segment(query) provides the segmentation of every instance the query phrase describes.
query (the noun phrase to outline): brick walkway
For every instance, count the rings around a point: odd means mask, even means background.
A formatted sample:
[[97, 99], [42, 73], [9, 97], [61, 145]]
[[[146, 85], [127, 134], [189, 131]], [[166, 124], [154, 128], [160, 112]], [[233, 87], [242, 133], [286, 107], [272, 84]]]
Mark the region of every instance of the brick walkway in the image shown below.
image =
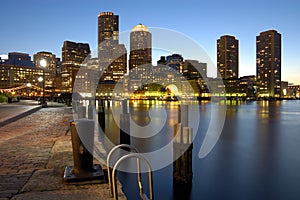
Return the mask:
[[[71, 108], [61, 107], [59, 108], [44, 108], [26, 117], [0, 128], [0, 200], [15, 199], [13, 200], [37, 199], [109, 199], [108, 188], [107, 184], [73, 185], [68, 185], [62, 181], [63, 169], [66, 165], [72, 165], [72, 150], [70, 138], [70, 133], [66, 134], [69, 125], [68, 122], [72, 119]], [[118, 193], [122, 195], [122, 191]]]
[[18, 193], [36, 170], [46, 168], [50, 155], [51, 150], [56, 140], [61, 136], [65, 135], [69, 125], [67, 123], [71, 116], [68, 112], [64, 112], [69, 108], [49, 108], [47, 109], [43, 109], [24, 118], [0, 128], [0, 198], [9, 198]]

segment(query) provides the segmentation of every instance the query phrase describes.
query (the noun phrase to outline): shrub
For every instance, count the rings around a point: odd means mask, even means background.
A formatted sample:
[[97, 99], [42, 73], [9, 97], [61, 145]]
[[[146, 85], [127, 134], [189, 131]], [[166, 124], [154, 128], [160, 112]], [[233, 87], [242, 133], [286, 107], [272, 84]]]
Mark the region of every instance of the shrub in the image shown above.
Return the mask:
[[0, 94], [0, 103], [8, 102], [8, 97], [4, 94]]

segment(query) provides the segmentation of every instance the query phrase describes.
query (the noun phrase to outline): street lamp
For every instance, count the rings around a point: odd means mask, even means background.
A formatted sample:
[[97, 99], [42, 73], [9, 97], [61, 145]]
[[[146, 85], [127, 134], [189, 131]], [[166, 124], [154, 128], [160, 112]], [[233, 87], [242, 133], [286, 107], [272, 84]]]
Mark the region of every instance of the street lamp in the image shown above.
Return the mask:
[[33, 85], [31, 83], [27, 83], [26, 85], [27, 89], [27, 94], [28, 98], [30, 95], [29, 92], [30, 94], [30, 89], [29, 88]]
[[47, 61], [45, 59], [41, 59], [43, 60], [40, 60], [40, 65], [43, 69], [43, 76], [42, 80], [40, 79], [41, 77], [39, 79], [39, 81], [44, 81], [43, 82], [43, 96], [42, 100], [41, 104], [42, 102], [42, 107], [46, 107], [45, 94], [45, 69], [47, 65]]

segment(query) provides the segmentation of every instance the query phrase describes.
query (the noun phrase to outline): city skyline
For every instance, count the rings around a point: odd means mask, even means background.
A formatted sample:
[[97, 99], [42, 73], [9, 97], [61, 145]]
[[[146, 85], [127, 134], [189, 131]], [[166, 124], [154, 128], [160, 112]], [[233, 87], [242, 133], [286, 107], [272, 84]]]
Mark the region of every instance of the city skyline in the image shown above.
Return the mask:
[[[215, 64], [217, 63], [217, 55], [216, 42], [219, 37], [223, 35], [233, 35], [240, 42], [239, 47], [239, 76], [255, 75], [256, 67], [256, 47], [255, 38], [259, 33], [267, 30], [274, 29], [282, 34], [282, 80], [296, 84], [300, 84], [299, 75], [299, 70], [297, 58], [297, 44], [300, 42], [297, 35], [300, 31], [292, 25], [299, 14], [292, 3], [275, 3], [262, 2], [256, 5], [255, 1], [239, 3], [238, 1], [222, 2], [201, 2], [191, 1], [190, 3], [163, 1], [158, 5], [153, 2], [146, 7], [142, 3], [134, 1], [133, 4], [127, 5], [119, 4], [115, 2], [91, 1], [88, 3], [84, 3], [77, 1], [72, 1], [72, 9], [65, 9], [70, 3], [70, 1], [64, 1], [59, 4], [55, 4], [55, 0], [50, 4], [46, 2], [38, 2], [30, 0], [25, 2], [10, 1], [5, 3], [6, 9], [0, 14], [1, 18], [1, 27], [8, 27], [0, 33], [1, 43], [0, 54], [6, 54], [13, 51], [28, 53], [32, 56], [35, 52], [46, 51], [54, 53], [57, 57], [61, 57], [61, 48], [63, 41], [68, 40], [85, 43], [89, 43], [92, 49], [97, 48], [97, 16], [100, 12], [111, 11], [120, 16], [120, 32], [129, 31], [138, 23], [142, 23], [149, 27], [160, 27], [174, 30], [186, 35], [202, 46]], [[161, 55], [157, 55], [153, 54], [153, 64], [157, 61]], [[193, 57], [184, 56], [185, 59], [198, 59]], [[181, 15], [177, 15], [176, 8], [180, 9]], [[233, 10], [224, 15], [224, 11]], [[166, 7], [169, 12], [162, 12]], [[128, 12], [133, 9], [136, 12]], [[81, 15], [73, 15], [77, 13], [81, 13]], [[180, 54], [182, 52], [172, 52]], [[14, 8], [12, 11], [8, 8]], [[55, 12], [51, 12], [54, 8]], [[173, 7], [174, 12], [171, 11]]]

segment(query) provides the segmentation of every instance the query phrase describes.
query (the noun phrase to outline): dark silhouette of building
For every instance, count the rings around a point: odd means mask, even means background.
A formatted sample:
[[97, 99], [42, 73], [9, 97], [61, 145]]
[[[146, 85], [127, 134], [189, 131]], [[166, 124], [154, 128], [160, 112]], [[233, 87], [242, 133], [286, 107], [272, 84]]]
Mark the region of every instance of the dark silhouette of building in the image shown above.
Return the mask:
[[256, 38], [256, 49], [257, 63], [256, 67], [257, 83], [257, 93], [258, 97], [262, 97], [273, 98], [280, 97], [281, 93], [281, 34], [274, 30], [267, 30], [269, 31], [262, 32]]
[[166, 57], [165, 56], [161, 56], [160, 58], [161, 59], [157, 61], [157, 65], [166, 65]]
[[183, 60], [184, 60], [182, 56], [183, 55], [177, 54], [173, 54], [166, 57], [166, 62], [167, 66], [171, 67], [173, 69], [178, 71], [182, 71]]
[[72, 92], [72, 90], [76, 76], [77, 73], [80, 67], [86, 58], [90, 56], [91, 51], [90, 50], [89, 44], [85, 43], [77, 43], [69, 41], [64, 41], [64, 43], [62, 49], [62, 91], [67, 92]]
[[26, 67], [30, 67], [34, 68], [35, 66], [32, 60], [31, 59], [30, 55], [26, 53], [14, 52], [10, 52], [12, 53], [8, 53], [8, 59], [4, 61], [4, 64], [13, 66]]
[[221, 38], [217, 40], [217, 67], [220, 74], [223, 79], [238, 79], [239, 73], [239, 43], [237, 39], [236, 40], [234, 36], [225, 35], [220, 37]]

